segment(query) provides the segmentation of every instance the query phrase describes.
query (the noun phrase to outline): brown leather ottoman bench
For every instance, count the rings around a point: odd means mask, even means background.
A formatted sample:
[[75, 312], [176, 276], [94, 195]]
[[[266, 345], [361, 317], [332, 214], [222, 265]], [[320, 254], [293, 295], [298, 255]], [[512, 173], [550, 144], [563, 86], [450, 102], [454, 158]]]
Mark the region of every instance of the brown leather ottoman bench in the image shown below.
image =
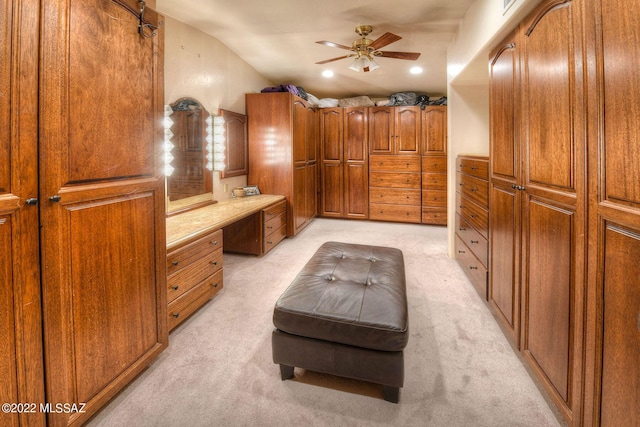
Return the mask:
[[395, 403], [399, 402], [399, 389], [403, 386], [404, 374], [403, 350], [408, 342], [408, 320], [403, 252], [395, 248], [331, 242], [323, 244], [277, 301], [274, 310], [273, 321], [276, 328], [272, 335], [272, 350], [274, 363], [279, 364], [282, 380], [294, 377], [294, 367], [381, 384], [385, 400]]

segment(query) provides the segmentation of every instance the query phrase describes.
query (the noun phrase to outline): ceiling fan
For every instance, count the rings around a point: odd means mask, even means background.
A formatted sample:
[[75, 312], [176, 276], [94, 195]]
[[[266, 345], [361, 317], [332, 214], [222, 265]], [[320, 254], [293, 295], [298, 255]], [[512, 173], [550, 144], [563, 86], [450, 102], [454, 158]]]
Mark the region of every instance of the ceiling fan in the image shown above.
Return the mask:
[[379, 64], [373, 59], [376, 57], [381, 57], [410, 60], [416, 60], [420, 55], [420, 53], [408, 52], [380, 51], [379, 49], [401, 39], [401, 37], [392, 33], [388, 32], [384, 34], [375, 40], [368, 39], [367, 36], [372, 32], [373, 27], [369, 25], [356, 26], [355, 31], [362, 38], [354, 40], [351, 47], [328, 41], [321, 41], [315, 42], [331, 47], [335, 47], [351, 51], [352, 53], [342, 56], [318, 62], [315, 64], [323, 64], [342, 59], [354, 57], [354, 61], [348, 68], [358, 71], [368, 72], [379, 68]]

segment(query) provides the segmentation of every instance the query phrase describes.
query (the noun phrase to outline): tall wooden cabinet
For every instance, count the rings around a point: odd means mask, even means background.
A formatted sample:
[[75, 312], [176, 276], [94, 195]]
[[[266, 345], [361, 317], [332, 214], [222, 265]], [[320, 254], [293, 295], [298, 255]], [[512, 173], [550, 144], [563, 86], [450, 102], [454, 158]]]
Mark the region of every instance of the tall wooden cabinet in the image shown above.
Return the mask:
[[589, 62], [588, 75], [589, 103], [588, 120], [589, 250], [587, 293], [587, 336], [585, 410], [584, 425], [589, 426], [640, 426], [640, 159], [640, 109], [634, 95], [640, 91], [640, 78], [636, 70], [640, 53], [640, 35], [637, 30], [640, 19], [640, 5], [639, 1], [597, 0], [588, 2], [585, 24], [587, 45], [586, 52], [593, 61]]
[[580, 1], [548, 0], [538, 6], [516, 31], [495, 49], [490, 60], [491, 139], [490, 188], [490, 277], [489, 300], [497, 316], [569, 424], [580, 425], [582, 416], [584, 305], [584, 291], [586, 251], [585, 226], [586, 217], [585, 150], [585, 126], [581, 34], [582, 5]]
[[[162, 73], [162, 31], [147, 39], [138, 34], [137, 2], [90, 0], [83, 2], [2, 1], [3, 34], [0, 39], [3, 60], [0, 84], [2, 135], [0, 141], [0, 236], [3, 256], [0, 265], [0, 303], [5, 314], [2, 324], [2, 402], [67, 403], [84, 412], [46, 413], [39, 408], [34, 414], [0, 414], [1, 425], [44, 425], [78, 425], [84, 422], [136, 375], [167, 345], [164, 186], [161, 161]], [[148, 8], [144, 20], [156, 26], [160, 17]]]
[[327, 217], [362, 219], [367, 219], [369, 211], [368, 190], [368, 116], [366, 107], [348, 107], [344, 108], [327, 108], [318, 110], [321, 154], [321, 215]]
[[287, 92], [278, 93], [252, 93], [246, 95], [246, 107], [248, 119], [249, 159], [248, 185], [258, 185], [260, 192], [285, 195], [288, 204], [287, 219], [287, 236], [294, 236], [308, 225], [316, 215], [318, 170], [317, 163], [317, 122], [314, 109], [304, 99]]

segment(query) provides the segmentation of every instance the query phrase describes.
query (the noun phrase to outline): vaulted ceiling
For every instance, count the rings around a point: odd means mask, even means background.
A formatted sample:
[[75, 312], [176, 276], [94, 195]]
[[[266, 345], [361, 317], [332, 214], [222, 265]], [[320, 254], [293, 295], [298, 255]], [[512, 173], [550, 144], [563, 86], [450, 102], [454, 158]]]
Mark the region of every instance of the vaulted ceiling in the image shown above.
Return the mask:
[[[395, 92], [408, 91], [437, 96], [446, 94], [446, 60], [447, 48], [458, 28], [458, 23], [474, 0], [246, 0], [157, 0], [157, 11], [200, 30], [218, 39], [274, 84], [294, 84], [319, 97], [343, 97], [359, 95], [386, 96]], [[354, 71], [348, 68], [352, 60], [348, 58], [320, 65], [315, 62], [350, 54], [348, 50], [318, 44], [317, 41], [329, 41], [348, 46], [359, 37], [354, 31], [357, 25], [370, 25], [374, 28], [368, 38], [374, 40], [388, 31], [403, 38], [381, 49], [388, 51], [420, 52], [420, 57], [416, 61], [385, 58], [375, 58], [381, 68], [366, 73]], [[423, 69], [422, 74], [414, 75], [408, 72], [415, 64]], [[333, 70], [333, 78], [325, 78], [320, 74], [325, 70]]]

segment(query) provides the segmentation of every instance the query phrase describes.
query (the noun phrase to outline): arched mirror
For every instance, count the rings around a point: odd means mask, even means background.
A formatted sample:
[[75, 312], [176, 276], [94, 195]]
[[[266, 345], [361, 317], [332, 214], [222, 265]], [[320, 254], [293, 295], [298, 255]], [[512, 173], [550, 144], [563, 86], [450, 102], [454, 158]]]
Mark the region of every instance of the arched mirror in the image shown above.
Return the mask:
[[209, 204], [214, 203], [212, 189], [213, 185], [212, 172], [208, 166], [207, 151], [208, 124], [211, 120], [209, 112], [196, 100], [192, 98], [181, 98], [166, 109], [165, 140], [166, 183], [167, 197], [167, 214], [169, 215]]

